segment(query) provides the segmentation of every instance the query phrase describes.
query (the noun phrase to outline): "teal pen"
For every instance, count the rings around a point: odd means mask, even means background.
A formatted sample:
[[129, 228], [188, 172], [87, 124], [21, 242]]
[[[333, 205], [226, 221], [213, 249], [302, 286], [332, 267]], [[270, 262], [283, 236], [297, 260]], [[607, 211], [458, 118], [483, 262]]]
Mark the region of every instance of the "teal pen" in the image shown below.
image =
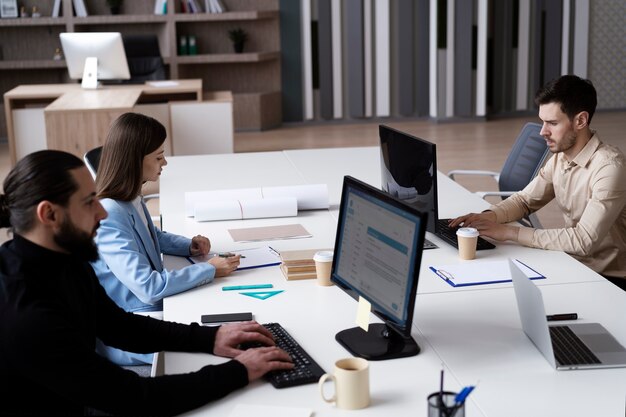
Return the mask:
[[223, 292], [224, 291], [239, 290], [258, 289], [262, 289], [271, 288], [274, 286], [271, 284], [257, 284], [253, 285], [249, 285], [231, 286], [226, 286], [222, 287]]

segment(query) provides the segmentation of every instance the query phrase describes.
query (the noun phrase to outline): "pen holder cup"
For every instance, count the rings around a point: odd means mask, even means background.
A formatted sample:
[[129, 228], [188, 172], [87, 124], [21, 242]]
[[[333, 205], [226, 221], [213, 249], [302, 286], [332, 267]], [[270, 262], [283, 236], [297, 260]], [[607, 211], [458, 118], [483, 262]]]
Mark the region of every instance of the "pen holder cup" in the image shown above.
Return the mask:
[[428, 405], [428, 417], [465, 417], [465, 402], [457, 406], [455, 399], [457, 394], [453, 392], [445, 391], [441, 395], [440, 392], [435, 392], [429, 395], [427, 399]]

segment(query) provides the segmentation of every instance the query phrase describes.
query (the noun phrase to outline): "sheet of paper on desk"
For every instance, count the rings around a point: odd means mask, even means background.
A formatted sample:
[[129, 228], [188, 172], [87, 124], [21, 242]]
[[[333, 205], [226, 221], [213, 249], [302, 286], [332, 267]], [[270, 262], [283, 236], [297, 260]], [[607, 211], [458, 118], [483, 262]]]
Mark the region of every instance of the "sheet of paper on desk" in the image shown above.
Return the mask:
[[[243, 255], [242, 256], [238, 270], [242, 270], [262, 267], [278, 265], [282, 262], [279, 255], [275, 250], [268, 246], [263, 246], [263, 247], [248, 249], [229, 251], [231, 253]], [[208, 255], [195, 257], [190, 257], [189, 260], [194, 263], [205, 262], [218, 254], [216, 253], [209, 253]]]
[[176, 81], [164, 80], [166, 81], [148, 81], [147, 84], [154, 87], [172, 87], [177, 86], [180, 84]]
[[228, 231], [235, 242], [242, 242], [261, 241], [283, 239], [308, 238], [313, 236], [300, 224], [289, 224], [285, 225], [248, 228], [232, 229], [228, 229]]
[[313, 413], [313, 410], [307, 408], [275, 406], [257, 405], [241, 404], [237, 404], [229, 415], [228, 417], [253, 417], [257, 416], [286, 417], [311, 417]]
[[[453, 264], [436, 266], [430, 266], [430, 270], [452, 286], [457, 287], [508, 282], [512, 281], [507, 259], [495, 261], [479, 261], [475, 260], [462, 262], [457, 264]], [[518, 260], [513, 260], [530, 279], [545, 279], [545, 276]]]

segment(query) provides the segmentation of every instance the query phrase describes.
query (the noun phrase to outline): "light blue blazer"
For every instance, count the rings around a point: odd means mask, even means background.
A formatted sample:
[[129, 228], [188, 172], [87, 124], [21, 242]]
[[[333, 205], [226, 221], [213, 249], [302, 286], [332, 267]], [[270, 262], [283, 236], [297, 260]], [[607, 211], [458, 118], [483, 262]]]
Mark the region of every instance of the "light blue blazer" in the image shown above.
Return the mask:
[[[95, 239], [100, 257], [92, 265], [99, 280], [109, 296], [124, 310], [134, 312], [161, 311], [163, 298], [211, 282], [215, 275], [215, 268], [207, 263], [193, 264], [179, 270], [168, 271], [163, 268], [161, 253], [188, 257], [191, 240], [182, 236], [162, 232], [154, 226], [143, 200], [141, 206], [149, 223], [147, 229], [132, 203], [103, 198], [100, 202], [108, 212], [108, 217], [102, 220]], [[97, 349], [99, 354], [120, 365], [151, 364], [153, 355], [128, 352], [107, 346], [98, 340]]]
[[91, 263], [99, 280], [109, 296], [123, 309], [134, 312], [155, 311], [162, 311], [162, 298], [176, 294], [210, 282], [215, 278], [215, 268], [207, 263], [194, 264], [178, 270], [167, 271], [163, 268], [161, 253], [188, 257], [191, 240], [185, 237], [160, 231], [153, 224], [145, 204], [141, 204], [148, 222], [147, 229], [132, 203], [103, 198], [101, 202], [108, 213], [108, 217], [102, 220], [95, 239], [100, 256], [98, 261]]

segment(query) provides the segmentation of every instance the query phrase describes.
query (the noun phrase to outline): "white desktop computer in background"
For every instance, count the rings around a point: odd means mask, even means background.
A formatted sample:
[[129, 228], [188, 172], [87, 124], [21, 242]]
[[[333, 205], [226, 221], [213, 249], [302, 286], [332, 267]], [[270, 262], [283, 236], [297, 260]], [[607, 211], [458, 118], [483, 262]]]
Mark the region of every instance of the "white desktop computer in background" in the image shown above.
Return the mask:
[[60, 40], [71, 79], [82, 79], [82, 87], [86, 89], [93, 89], [98, 87], [100, 80], [125, 80], [130, 79], [130, 73], [122, 40], [121, 32], [72, 32], [60, 34]]

